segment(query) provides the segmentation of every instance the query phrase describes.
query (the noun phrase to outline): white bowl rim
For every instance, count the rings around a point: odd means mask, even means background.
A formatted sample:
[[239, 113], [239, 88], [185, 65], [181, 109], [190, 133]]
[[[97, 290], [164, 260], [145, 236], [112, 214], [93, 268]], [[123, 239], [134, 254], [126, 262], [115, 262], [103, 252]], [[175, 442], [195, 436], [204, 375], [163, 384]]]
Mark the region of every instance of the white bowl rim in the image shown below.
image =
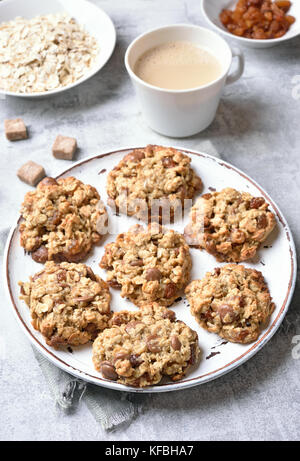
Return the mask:
[[188, 89], [184, 89], [178, 90], [161, 88], [157, 86], [148, 83], [143, 80], [136, 75], [132, 69], [129, 63], [129, 55], [133, 47], [139, 40], [152, 33], [159, 32], [162, 30], [173, 29], [184, 29], [184, 28], [188, 29], [201, 30], [211, 34], [218, 37], [225, 45], [227, 47], [232, 59], [232, 51], [229, 45], [224, 38], [219, 35], [215, 32], [203, 26], [199, 26], [194, 24], [189, 24], [181, 23], [179, 24], [173, 24], [156, 28], [153, 28], [141, 34], [134, 39], [129, 45], [126, 51], [124, 59], [126, 69], [131, 78], [141, 84], [150, 89], [165, 93], [176, 94], [185, 94], [190, 93], [204, 89], [208, 88], [221, 81], [225, 76], [230, 69], [231, 61], [226, 69], [218, 78], [207, 84]]
[[[174, 148], [187, 154], [191, 154], [208, 158], [227, 168], [231, 169], [246, 179], [260, 190], [262, 195], [266, 197], [276, 213], [277, 217], [283, 225], [289, 242], [291, 265], [291, 275], [287, 292], [285, 299], [276, 318], [270, 324], [265, 332], [252, 344], [251, 349], [243, 353], [233, 361], [218, 369], [205, 375], [200, 376], [193, 378], [186, 377], [181, 381], [154, 386], [147, 388], [135, 388], [104, 379], [100, 376], [95, 377], [85, 372], [80, 371], [57, 357], [42, 344], [31, 332], [23, 320], [14, 301], [10, 286], [10, 280], [8, 267], [10, 248], [14, 234], [17, 230], [20, 217], [17, 220], [16, 224], [12, 226], [6, 242], [3, 261], [3, 276], [7, 298], [12, 306], [15, 318], [29, 340], [42, 354], [45, 357], [55, 365], [72, 375], [99, 386], [116, 390], [135, 393], [157, 393], [181, 390], [203, 384], [216, 379], [228, 373], [244, 363], [255, 355], [273, 336], [281, 324], [288, 310], [293, 297], [296, 284], [297, 274], [297, 257], [296, 250], [292, 234], [289, 226], [283, 214], [278, 206], [264, 189], [253, 179], [241, 170], [229, 163], [206, 153], [191, 149], [174, 146]], [[144, 148], [142, 147], [130, 146], [111, 150], [79, 160], [56, 176], [57, 179], [66, 174], [71, 170], [94, 159], [125, 151]]]
[[[111, 57], [115, 47], [117, 38], [116, 29], [112, 20], [108, 14], [101, 8], [87, 0], [80, 0], [81, 2], [86, 3], [100, 10], [103, 15], [107, 21], [110, 25], [113, 36], [110, 46], [109, 52], [107, 56], [106, 60], [99, 65], [94, 66], [87, 74], [82, 76], [81, 78], [70, 84], [66, 86], [48, 91], [30, 93], [26, 93], [14, 92], [0, 89], [0, 95], [8, 96], [12, 96], [26, 98], [30, 98], [45, 97], [61, 93], [62, 92], [71, 89], [84, 82], [92, 77], [97, 73], [104, 67]], [[12, 0], [2, 0], [0, 7], [1, 10], [1, 4], [3, 5], [10, 2]], [[0, 23], [1, 26], [1, 20]]]
[[281, 37], [273, 39], [251, 39], [244, 37], [242, 37], [232, 34], [225, 29], [222, 28], [214, 23], [210, 18], [206, 12], [205, 8], [205, 4], [207, 0], [200, 0], [201, 2], [201, 11], [203, 15], [209, 24], [216, 30], [220, 32], [230, 38], [238, 41], [251, 44], [255, 43], [260, 44], [277, 44], [280, 42], [286, 41], [296, 37], [300, 34], [300, 29], [294, 34], [290, 36], [285, 35]]

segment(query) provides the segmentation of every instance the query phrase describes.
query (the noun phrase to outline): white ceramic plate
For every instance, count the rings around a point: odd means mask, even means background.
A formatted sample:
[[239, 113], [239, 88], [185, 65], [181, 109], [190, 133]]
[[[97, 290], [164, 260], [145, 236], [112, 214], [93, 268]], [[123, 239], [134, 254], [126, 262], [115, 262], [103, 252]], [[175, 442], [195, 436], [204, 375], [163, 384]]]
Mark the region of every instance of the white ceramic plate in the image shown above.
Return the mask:
[[109, 59], [114, 49], [116, 41], [116, 33], [114, 25], [108, 15], [102, 10], [93, 4], [85, 0], [53, 0], [49, 1], [33, 0], [4, 0], [0, 2], [0, 17], [1, 23], [12, 20], [19, 16], [30, 19], [36, 16], [60, 13], [66, 13], [70, 16], [76, 19], [77, 22], [84, 27], [86, 31], [96, 38], [99, 45], [99, 53], [94, 64], [82, 78], [71, 84], [61, 88], [45, 92], [27, 93], [20, 93], [0, 90], [0, 94], [29, 98], [43, 97], [60, 93], [76, 86], [90, 78], [102, 68]]
[[[9, 308], [13, 310], [20, 326], [38, 350], [57, 366], [80, 378], [98, 385], [114, 389], [136, 392], [161, 392], [181, 389], [197, 385], [214, 379], [228, 372], [246, 361], [265, 345], [275, 332], [286, 314], [294, 289], [296, 273], [296, 258], [295, 249], [291, 233], [281, 212], [266, 192], [249, 177], [226, 162], [204, 154], [178, 148], [192, 157], [192, 165], [205, 184], [204, 192], [209, 192], [209, 187], [220, 189], [229, 186], [249, 192], [255, 196], [264, 196], [277, 216], [277, 228], [264, 244], [256, 258], [244, 264], [262, 271], [267, 281], [276, 306], [269, 325], [261, 334], [257, 342], [247, 345], [225, 343], [216, 335], [201, 329], [191, 315], [185, 298], [172, 306], [178, 317], [198, 332], [202, 356], [200, 363], [179, 382], [165, 382], [160, 385], [145, 389], [128, 388], [121, 384], [103, 379], [93, 368], [91, 344], [82, 347], [57, 351], [47, 346], [42, 337], [31, 325], [28, 307], [18, 299], [19, 295], [18, 280], [24, 281], [41, 269], [41, 265], [34, 262], [29, 255], [24, 255], [24, 251], [19, 244], [19, 223], [12, 229], [7, 242], [5, 258], [5, 280], [10, 301]], [[105, 202], [107, 198], [105, 189], [107, 172], [113, 168], [130, 149], [126, 148], [84, 160], [75, 164], [60, 176], [73, 176], [96, 187]], [[103, 245], [115, 239], [116, 234], [126, 230], [138, 221], [125, 216], [114, 216], [110, 208], [108, 207], [111, 234], [106, 237], [100, 246], [95, 247], [87, 261], [94, 271], [105, 279], [105, 272], [97, 266], [104, 252]], [[192, 279], [200, 278], [208, 271], [219, 265], [211, 254], [191, 248], [193, 262]], [[131, 303], [121, 298], [118, 290], [112, 288], [112, 310], [117, 311], [125, 308], [136, 309]], [[187, 215], [183, 222], [176, 223], [173, 227], [182, 232], [188, 220]]]
[[237, 3], [237, 0], [201, 0], [201, 6], [203, 15], [213, 28], [242, 45], [252, 48], [267, 48], [272, 47], [292, 38], [293, 38], [300, 34], [300, 4], [299, 0], [292, 0], [292, 6], [288, 13], [296, 18], [295, 22], [284, 36], [276, 39], [264, 40], [250, 39], [233, 35], [224, 27], [219, 18], [219, 14], [224, 8], [229, 9], [233, 9]]

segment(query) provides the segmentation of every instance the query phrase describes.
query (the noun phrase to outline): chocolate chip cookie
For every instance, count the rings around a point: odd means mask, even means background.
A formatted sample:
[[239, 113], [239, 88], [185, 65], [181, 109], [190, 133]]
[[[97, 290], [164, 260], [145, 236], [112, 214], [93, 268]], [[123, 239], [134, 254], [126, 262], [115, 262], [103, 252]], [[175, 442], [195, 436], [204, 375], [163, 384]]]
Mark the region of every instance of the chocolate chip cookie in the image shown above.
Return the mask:
[[73, 177], [58, 179], [47, 177], [40, 182], [35, 190], [27, 193], [21, 208], [20, 242], [25, 251], [30, 253], [35, 262], [44, 263], [48, 260], [75, 262], [83, 260], [94, 244], [98, 243], [106, 231], [107, 221], [107, 213], [98, 193], [94, 187], [85, 184]]
[[116, 241], [105, 246], [105, 253], [100, 263], [100, 267], [107, 270], [107, 281], [110, 286], [121, 289], [121, 295], [131, 300], [134, 304], [139, 305], [155, 301], [165, 306], [171, 305], [188, 283], [192, 264], [189, 249], [182, 235], [174, 231], [162, 227], [153, 222], [146, 230], [143, 226], [134, 226], [127, 232], [118, 235]]
[[259, 271], [245, 267], [241, 265], [230, 264], [215, 269], [214, 272], [208, 272], [203, 279], [194, 281], [189, 284], [185, 291], [191, 307], [191, 312], [201, 326], [211, 332], [217, 333], [221, 337], [232, 342], [244, 343], [249, 343], [257, 339], [262, 329], [268, 321], [275, 307], [271, 297], [266, 283], [262, 275]]
[[189, 328], [183, 321], [176, 321], [175, 313], [169, 309], [159, 306], [156, 302], [148, 305], [141, 306], [138, 311], [122, 311], [114, 314], [110, 322], [110, 327], [101, 332], [93, 344], [93, 362], [97, 371], [101, 372], [103, 377], [107, 379], [117, 381], [128, 386], [143, 387], [159, 383], [163, 376], [168, 376], [174, 381], [181, 379], [189, 368], [198, 361], [199, 350], [197, 333]]
[[57, 348], [64, 345], [78, 346], [94, 339], [100, 331], [107, 327], [110, 316], [110, 295], [108, 285], [98, 276], [94, 274], [91, 268], [83, 264], [79, 264], [63, 262], [57, 265], [52, 261], [46, 263], [43, 270], [34, 275], [28, 282], [19, 282], [21, 289], [20, 299], [24, 300], [30, 309], [33, 327], [42, 333], [48, 345]]
[[216, 257], [217, 260], [223, 262], [240, 262], [252, 258], [256, 253], [260, 245], [268, 236], [275, 226], [276, 222], [274, 214], [269, 209], [268, 204], [263, 197], [254, 197], [248, 193], [244, 192], [240, 192], [231, 188], [226, 188], [219, 192], [208, 193], [201, 196], [192, 208], [190, 215], [190, 221], [185, 230], [184, 234], [188, 243], [192, 246], [204, 249]]
[[145, 148], [137, 149], [126, 155], [114, 169], [109, 173], [107, 181], [107, 191], [109, 198], [109, 204], [124, 214], [136, 217], [147, 222], [159, 221], [165, 224], [176, 215], [177, 210], [181, 214], [185, 199], [192, 199], [197, 191], [202, 188], [201, 180], [190, 166], [191, 160], [188, 156], [172, 148], [150, 145]]

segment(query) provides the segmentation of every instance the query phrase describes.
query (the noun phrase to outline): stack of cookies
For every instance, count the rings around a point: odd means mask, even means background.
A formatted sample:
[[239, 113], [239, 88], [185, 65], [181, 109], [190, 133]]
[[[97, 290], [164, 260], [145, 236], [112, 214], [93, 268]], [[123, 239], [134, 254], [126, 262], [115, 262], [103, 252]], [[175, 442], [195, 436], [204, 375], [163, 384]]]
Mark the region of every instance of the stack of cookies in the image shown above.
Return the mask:
[[[198, 363], [200, 355], [197, 333], [177, 318], [170, 306], [185, 293], [189, 302], [192, 314], [203, 328], [227, 340], [244, 344], [256, 340], [275, 308], [262, 273], [237, 263], [253, 258], [261, 244], [275, 227], [275, 218], [264, 199], [229, 188], [200, 196], [191, 208], [191, 201], [202, 188], [202, 182], [190, 165], [192, 159], [175, 149], [157, 146], [148, 146], [130, 153], [108, 174], [107, 185], [108, 203], [115, 211], [143, 220], [146, 225], [135, 225], [117, 236], [115, 241], [107, 244], [99, 266], [107, 271], [107, 281], [103, 280], [82, 262], [108, 230], [108, 216], [107, 211], [96, 189], [72, 177], [58, 179], [46, 178], [39, 183], [35, 191], [27, 193], [21, 208], [20, 243], [37, 263], [44, 264], [43, 268], [26, 282], [20, 282], [21, 297], [29, 306], [34, 328], [41, 332], [50, 347], [78, 346], [93, 341], [93, 365], [105, 379], [117, 381], [127, 386], [142, 387], [158, 384], [164, 376], [175, 381], [181, 379], [191, 367]], [[192, 262], [190, 246], [207, 251], [219, 261], [225, 264], [206, 274], [203, 279], [190, 281]], [[110, 309], [110, 289], [121, 290], [121, 295], [138, 307], [113, 313]], [[168, 228], [164, 223], [176, 221], [183, 213], [190, 207], [190, 221], [182, 234]]]

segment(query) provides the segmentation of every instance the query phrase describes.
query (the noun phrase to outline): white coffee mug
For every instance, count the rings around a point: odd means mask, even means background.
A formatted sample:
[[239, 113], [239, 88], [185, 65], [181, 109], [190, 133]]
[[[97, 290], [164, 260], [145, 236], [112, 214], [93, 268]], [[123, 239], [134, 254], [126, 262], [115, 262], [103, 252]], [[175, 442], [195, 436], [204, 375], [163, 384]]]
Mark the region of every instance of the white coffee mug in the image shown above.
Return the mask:
[[[137, 37], [129, 46], [125, 55], [125, 65], [136, 91], [141, 107], [142, 112], [148, 124], [153, 130], [170, 137], [187, 137], [202, 131], [209, 126], [215, 117], [224, 85], [233, 83], [241, 77], [244, 69], [244, 59], [240, 50], [232, 51], [224, 39], [214, 32], [201, 26], [180, 24], [154, 29]], [[188, 41], [200, 46], [213, 53], [222, 66], [222, 73], [219, 78], [210, 83], [196, 88], [184, 90], [169, 90], [160, 88], [147, 83], [138, 77], [133, 71], [135, 64], [142, 54], [154, 47], [171, 41]], [[238, 65], [236, 70], [228, 76], [233, 57], [238, 57]]]

